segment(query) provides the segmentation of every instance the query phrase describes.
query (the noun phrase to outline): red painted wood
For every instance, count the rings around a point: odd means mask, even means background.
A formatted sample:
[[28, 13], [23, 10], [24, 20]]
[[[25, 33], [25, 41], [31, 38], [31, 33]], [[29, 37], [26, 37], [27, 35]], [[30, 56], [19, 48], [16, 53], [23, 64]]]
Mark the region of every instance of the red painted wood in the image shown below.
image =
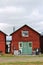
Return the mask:
[[[18, 30], [12, 34], [12, 39], [11, 48], [11, 52], [13, 51], [14, 47], [16, 47], [14, 48], [18, 50], [19, 48], [18, 43], [21, 42], [32, 42], [32, 48], [33, 50], [37, 48], [40, 48], [40, 35], [29, 27], [28, 26], [24, 26], [22, 27]], [[22, 36], [22, 32], [23, 30], [27, 30], [29, 33], [28, 34], [29, 36], [28, 37], [24, 37]]]
[[5, 49], [6, 39], [6, 35], [4, 33], [0, 32], [0, 51], [2, 51], [3, 55], [5, 53]]

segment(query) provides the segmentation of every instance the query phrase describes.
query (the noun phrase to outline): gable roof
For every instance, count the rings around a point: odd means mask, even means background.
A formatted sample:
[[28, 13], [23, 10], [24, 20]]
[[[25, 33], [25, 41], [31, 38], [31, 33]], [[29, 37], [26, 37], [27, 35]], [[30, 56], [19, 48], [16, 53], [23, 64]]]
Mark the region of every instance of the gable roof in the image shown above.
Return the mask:
[[28, 25], [24, 25], [12, 33], [9, 35], [11, 35], [16, 32], [20, 30], [22, 28], [26, 26], [35, 32], [40, 35], [41, 34], [29, 26]]
[[0, 32], [1, 32], [5, 35], [7, 36], [7, 34], [0, 30]]

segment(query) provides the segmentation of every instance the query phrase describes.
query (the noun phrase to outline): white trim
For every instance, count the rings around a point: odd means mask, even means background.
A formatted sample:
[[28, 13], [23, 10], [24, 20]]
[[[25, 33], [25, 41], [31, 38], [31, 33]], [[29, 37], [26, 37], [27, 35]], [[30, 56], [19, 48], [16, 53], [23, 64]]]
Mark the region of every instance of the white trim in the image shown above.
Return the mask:
[[23, 42], [19, 42], [19, 49], [21, 52], [22, 54], [22, 50], [23, 44], [22, 47], [20, 47], [20, 43], [21, 43]]
[[[23, 42], [19, 42], [19, 48], [21, 48], [23, 47], [20, 47], [20, 43], [21, 43]], [[22, 46], [23, 46], [23, 45], [22, 44]]]
[[[28, 37], [29, 36], [29, 32], [26, 30], [22, 30], [22, 35], [24, 37]], [[27, 34], [26, 36], [23, 32], [27, 32]]]

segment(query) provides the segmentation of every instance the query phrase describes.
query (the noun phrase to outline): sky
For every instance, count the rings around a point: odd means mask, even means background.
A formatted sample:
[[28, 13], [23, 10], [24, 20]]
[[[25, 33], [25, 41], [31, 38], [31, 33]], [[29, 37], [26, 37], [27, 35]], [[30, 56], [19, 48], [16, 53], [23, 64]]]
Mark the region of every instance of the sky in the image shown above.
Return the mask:
[[13, 27], [15, 27], [15, 30], [26, 24], [34, 29], [40, 33], [43, 32], [43, 0], [0, 0], [0, 30], [4, 31], [5, 33], [9, 35], [10, 34], [13, 32]]

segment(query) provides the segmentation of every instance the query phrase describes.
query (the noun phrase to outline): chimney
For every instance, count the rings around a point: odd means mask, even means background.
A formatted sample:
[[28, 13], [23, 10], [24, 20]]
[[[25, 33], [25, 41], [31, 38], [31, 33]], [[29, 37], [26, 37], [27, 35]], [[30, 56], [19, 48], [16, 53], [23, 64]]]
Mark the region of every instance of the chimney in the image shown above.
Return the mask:
[[15, 32], [15, 27], [13, 27], [13, 32]]

